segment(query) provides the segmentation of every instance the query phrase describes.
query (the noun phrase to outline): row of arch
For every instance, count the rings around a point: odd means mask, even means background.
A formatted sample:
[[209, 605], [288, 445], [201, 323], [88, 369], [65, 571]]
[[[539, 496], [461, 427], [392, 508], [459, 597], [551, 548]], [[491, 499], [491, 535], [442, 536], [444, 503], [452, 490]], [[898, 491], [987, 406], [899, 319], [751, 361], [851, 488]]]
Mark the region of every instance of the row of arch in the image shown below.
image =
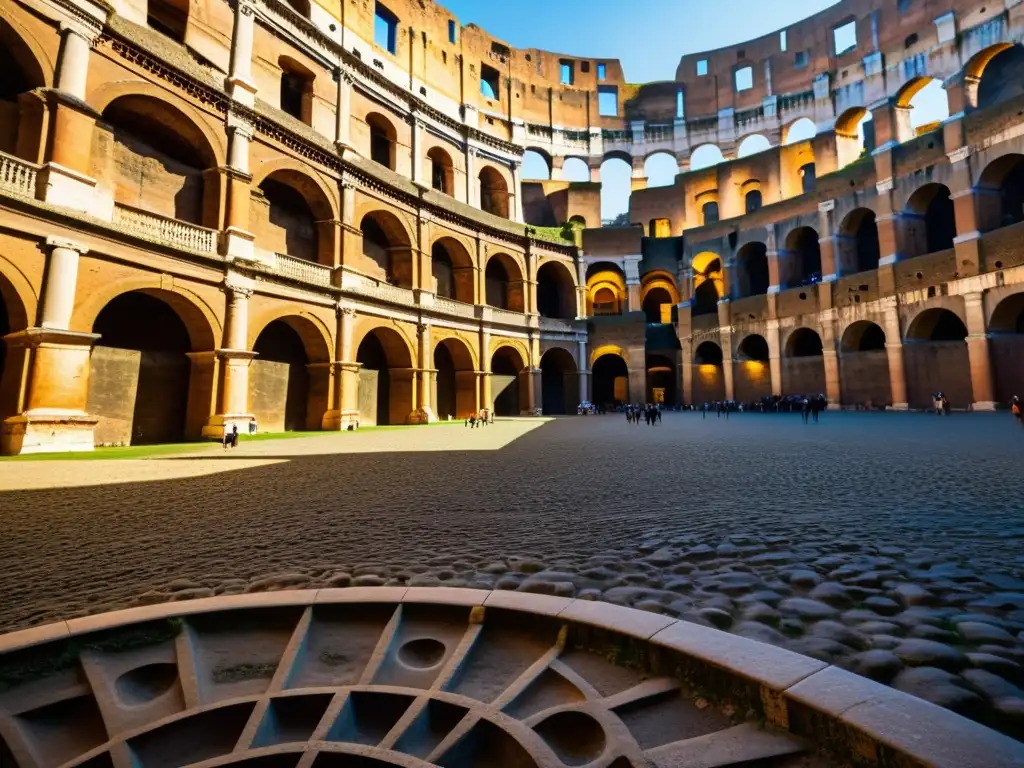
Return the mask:
[[642, 310], [647, 323], [674, 323], [677, 317], [680, 295], [673, 275], [663, 270], [651, 270], [642, 276], [639, 291], [639, 306], [630, 308], [630, 301], [624, 274], [618, 265], [610, 262], [596, 262], [589, 265], [586, 273], [587, 303], [587, 316], [621, 315], [633, 310]]

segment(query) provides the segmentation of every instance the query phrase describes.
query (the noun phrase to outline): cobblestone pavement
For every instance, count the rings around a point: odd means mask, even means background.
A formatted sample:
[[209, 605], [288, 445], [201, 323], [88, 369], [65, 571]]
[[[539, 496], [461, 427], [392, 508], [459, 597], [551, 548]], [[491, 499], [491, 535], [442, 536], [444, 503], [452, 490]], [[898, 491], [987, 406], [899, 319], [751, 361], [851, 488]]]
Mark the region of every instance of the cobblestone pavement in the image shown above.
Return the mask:
[[[0, 493], [0, 628], [7, 630], [75, 615], [167, 600], [272, 589], [395, 583], [511, 589], [602, 599], [699, 621], [834, 662], [1015, 734], [1024, 733], [1024, 432], [1002, 415], [826, 414], [819, 425], [803, 425], [797, 415], [734, 415], [729, 420], [669, 413], [660, 427], [628, 426], [623, 416], [575, 417], [544, 423], [511, 421], [471, 431], [460, 427], [372, 432], [243, 445], [230, 460], [253, 459], [253, 467], [162, 480], [123, 483], [131, 473], [124, 461], [106, 484]], [[149, 461], [215, 463], [223, 460], [207, 453]], [[80, 473], [98, 473], [97, 462], [80, 462]], [[11, 474], [12, 463], [0, 466], [0, 488]]]

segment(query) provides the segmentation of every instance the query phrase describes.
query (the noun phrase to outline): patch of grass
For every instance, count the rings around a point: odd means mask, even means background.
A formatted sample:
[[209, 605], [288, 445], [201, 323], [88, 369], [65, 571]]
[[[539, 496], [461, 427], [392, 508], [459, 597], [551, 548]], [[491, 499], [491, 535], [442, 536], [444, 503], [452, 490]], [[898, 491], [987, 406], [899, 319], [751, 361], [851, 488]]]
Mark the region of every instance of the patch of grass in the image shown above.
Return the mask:
[[212, 674], [213, 680], [217, 683], [224, 683], [258, 679], [272, 678], [278, 666], [276, 662], [273, 663], [244, 663], [228, 666], [215, 667]]

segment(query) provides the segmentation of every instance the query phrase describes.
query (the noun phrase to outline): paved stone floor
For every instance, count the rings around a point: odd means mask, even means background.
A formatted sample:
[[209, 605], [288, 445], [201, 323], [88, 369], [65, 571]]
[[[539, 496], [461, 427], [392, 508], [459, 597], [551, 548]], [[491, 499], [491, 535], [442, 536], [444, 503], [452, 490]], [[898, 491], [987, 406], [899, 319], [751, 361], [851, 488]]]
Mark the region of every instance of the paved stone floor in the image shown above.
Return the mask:
[[831, 414], [806, 427], [796, 415], [734, 415], [730, 420], [669, 413], [660, 427], [630, 426], [619, 416], [511, 421], [472, 431], [459, 426], [359, 433], [247, 444], [228, 455], [215, 451], [143, 461], [0, 463], [0, 574], [0, 631], [140, 603], [279, 588], [399, 583], [513, 589], [602, 599], [697, 620], [837, 663], [1020, 736], [1024, 728], [1024, 433], [1006, 415]]

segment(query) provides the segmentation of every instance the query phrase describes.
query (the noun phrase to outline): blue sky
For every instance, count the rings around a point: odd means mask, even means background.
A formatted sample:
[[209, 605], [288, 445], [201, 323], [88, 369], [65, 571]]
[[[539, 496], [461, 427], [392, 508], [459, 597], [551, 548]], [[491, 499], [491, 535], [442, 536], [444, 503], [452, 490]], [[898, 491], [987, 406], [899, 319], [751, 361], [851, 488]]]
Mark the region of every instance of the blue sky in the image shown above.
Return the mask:
[[[620, 59], [627, 81], [639, 83], [673, 79], [681, 55], [727, 46], [772, 32], [835, 4], [838, 0], [710, 0], [547, 0], [519, 0], [513, 3], [477, 0], [439, 0], [466, 25], [472, 22], [515, 47], [534, 47], [575, 56]], [[628, 209], [630, 169], [623, 161], [608, 161], [602, 168], [602, 217], [607, 220]], [[945, 117], [945, 94], [934, 82], [914, 99], [912, 116], [914, 125]], [[674, 159], [664, 154], [648, 160], [647, 171], [650, 186], [671, 184], [677, 171]], [[538, 178], [547, 171], [545, 163], [530, 152], [524, 160], [523, 178]], [[584, 164], [566, 165], [566, 180], [589, 180]], [[699, 165], [696, 154], [691, 162]]]

